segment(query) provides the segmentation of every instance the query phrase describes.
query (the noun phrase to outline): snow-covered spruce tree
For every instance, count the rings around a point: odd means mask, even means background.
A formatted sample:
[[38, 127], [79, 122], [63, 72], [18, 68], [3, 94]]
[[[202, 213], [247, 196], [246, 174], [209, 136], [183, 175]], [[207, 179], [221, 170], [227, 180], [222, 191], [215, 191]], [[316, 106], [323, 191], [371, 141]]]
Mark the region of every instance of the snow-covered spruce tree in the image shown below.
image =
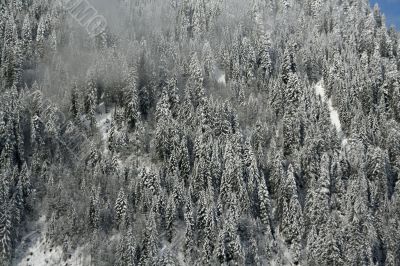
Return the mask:
[[146, 221], [145, 230], [144, 228], [142, 240], [143, 238], [143, 240], [140, 251], [140, 256], [139, 265], [144, 265], [153, 264], [156, 258], [158, 248], [158, 244], [157, 233], [156, 223], [153, 210], [152, 212], [151, 210]]
[[93, 74], [89, 73], [88, 75], [86, 96], [84, 102], [85, 114], [86, 112], [90, 125], [92, 131], [96, 125], [95, 110], [97, 102], [97, 90], [94, 79], [93, 78]]
[[132, 67], [128, 75], [127, 81], [127, 84], [124, 90], [125, 106], [125, 117], [127, 120], [131, 128], [135, 128], [136, 125], [139, 118], [139, 93], [137, 87], [137, 71], [135, 67]]
[[12, 207], [11, 204], [13, 202], [3, 202], [2, 207], [1, 205], [2, 213], [0, 219], [0, 250], [1, 260], [3, 264], [3, 265], [7, 265], [10, 261], [11, 259], [12, 237], [12, 220], [10, 208]]
[[308, 193], [306, 197], [306, 208], [307, 218], [310, 224], [314, 225], [318, 228], [327, 223], [330, 211], [330, 197], [331, 193], [330, 189], [331, 187], [330, 172], [330, 162], [328, 154], [324, 153], [322, 156], [320, 164], [320, 174], [317, 180], [311, 182], [311, 186]]
[[189, 75], [190, 75], [186, 85], [190, 93], [192, 101], [194, 107], [197, 108], [199, 104], [201, 104], [205, 95], [205, 91], [203, 85], [203, 75], [201, 65], [200, 65], [198, 57], [196, 53], [193, 53], [190, 59], [189, 71]]
[[175, 130], [174, 123], [175, 125], [175, 120], [173, 119], [171, 111], [169, 107], [168, 94], [164, 91], [163, 95], [157, 105], [156, 113], [156, 117], [157, 123], [155, 133], [154, 144], [156, 155], [161, 159], [167, 159], [170, 154], [171, 154], [173, 145], [173, 141]]
[[179, 87], [178, 89], [177, 79], [174, 77], [168, 80], [167, 85], [167, 86], [169, 98], [170, 108], [172, 112], [173, 117], [176, 118], [178, 117], [179, 111], [180, 102]]
[[283, 207], [282, 212], [282, 216], [280, 225], [279, 229], [282, 236], [286, 242], [291, 248], [295, 260], [299, 261], [302, 249], [302, 240], [304, 232], [304, 222], [302, 210], [299, 200], [295, 178], [295, 174], [292, 165], [290, 165], [287, 174], [286, 178], [285, 183], [281, 192], [282, 202]]
[[80, 101], [79, 96], [78, 86], [76, 82], [74, 82], [73, 87], [71, 92], [71, 96], [70, 100], [71, 102], [70, 106], [70, 110], [69, 110], [73, 118], [76, 119], [79, 117], [81, 109], [80, 105]]
[[224, 251], [223, 260], [221, 263], [225, 263], [235, 265], [242, 265], [244, 262], [244, 253], [243, 249], [241, 245], [239, 236], [237, 232], [237, 224], [235, 214], [230, 210], [227, 215], [227, 223], [223, 227], [222, 231], [223, 235], [223, 241], [222, 245], [224, 246], [222, 250]]
[[215, 65], [213, 52], [212, 50], [209, 42], [206, 42], [203, 47], [202, 52], [202, 56], [204, 59], [204, 69], [205, 77], [209, 80], [212, 76], [214, 69], [214, 63]]
[[185, 218], [184, 216], [185, 224], [185, 238], [183, 246], [183, 249], [186, 263], [190, 263], [192, 260], [192, 256], [195, 248], [194, 237], [194, 221], [193, 214], [192, 205], [190, 197], [189, 196], [186, 200], [185, 213]]
[[264, 180], [260, 180], [259, 186], [258, 189], [258, 197], [260, 204], [259, 208], [260, 212], [260, 217], [262, 222], [265, 227], [266, 232], [267, 231], [271, 230], [270, 227], [270, 210], [271, 206], [269, 193]]
[[125, 226], [125, 224], [127, 217], [127, 198], [123, 189], [124, 188], [121, 188], [118, 194], [115, 204], [116, 222], [118, 226], [123, 227]]
[[38, 47], [36, 51], [37, 51], [35, 56], [39, 58], [43, 56], [45, 47], [46, 21], [46, 20], [45, 16], [41, 16], [39, 22], [37, 29], [36, 38], [36, 43]]
[[129, 227], [126, 233], [126, 235], [122, 236], [119, 243], [117, 251], [117, 264], [115, 265], [126, 266], [131, 266], [136, 265], [135, 257], [136, 255], [136, 242], [134, 234], [132, 227]]
[[177, 207], [175, 201], [175, 199], [171, 196], [170, 196], [167, 203], [166, 212], [166, 225], [167, 235], [167, 239], [171, 242], [175, 235], [176, 234], [175, 229], [174, 221], [176, 220], [177, 211]]

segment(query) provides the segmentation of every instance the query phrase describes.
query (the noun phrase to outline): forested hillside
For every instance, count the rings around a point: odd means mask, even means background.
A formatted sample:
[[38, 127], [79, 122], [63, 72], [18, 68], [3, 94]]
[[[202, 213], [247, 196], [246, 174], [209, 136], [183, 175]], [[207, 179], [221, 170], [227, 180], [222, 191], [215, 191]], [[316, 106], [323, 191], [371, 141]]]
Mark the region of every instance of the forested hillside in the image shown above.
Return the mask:
[[388, 26], [378, 6], [371, 8], [367, 0], [91, 0], [97, 12], [107, 20], [107, 27], [99, 34], [90, 34], [82, 23], [78, 23], [66, 6], [76, 0], [2, 0], [0, 4], [0, 265], [351, 265], [400, 265], [400, 33]]

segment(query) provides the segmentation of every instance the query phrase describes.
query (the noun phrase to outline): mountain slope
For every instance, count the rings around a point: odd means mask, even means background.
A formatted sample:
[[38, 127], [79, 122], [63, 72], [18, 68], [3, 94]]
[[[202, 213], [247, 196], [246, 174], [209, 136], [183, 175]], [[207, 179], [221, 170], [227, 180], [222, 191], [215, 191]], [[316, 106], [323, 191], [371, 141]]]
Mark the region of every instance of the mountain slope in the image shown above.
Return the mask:
[[68, 8], [63, 1], [40, 0], [36, 1], [6, 0], [0, 12], [0, 265], [82, 264], [110, 265], [400, 265], [400, 180], [400, 51], [399, 32], [385, 26], [385, 18], [378, 7], [371, 9], [367, 0], [344, 1], [328, 0], [264, 0], [100, 1], [83, 2], [96, 11], [86, 20], [100, 19], [104, 27], [95, 32], [90, 23], [79, 17], [79, 8]]

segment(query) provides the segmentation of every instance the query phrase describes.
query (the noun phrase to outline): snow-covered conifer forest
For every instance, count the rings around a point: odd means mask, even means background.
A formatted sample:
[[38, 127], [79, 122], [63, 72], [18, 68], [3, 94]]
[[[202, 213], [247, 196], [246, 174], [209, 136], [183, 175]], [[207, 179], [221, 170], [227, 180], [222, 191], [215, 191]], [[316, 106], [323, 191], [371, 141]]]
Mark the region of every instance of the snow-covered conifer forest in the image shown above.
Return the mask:
[[[368, 0], [96, 0], [88, 2], [84, 0], [1, 0], [0, 5], [0, 265], [74, 265], [117, 266], [140, 265], [338, 265], [400, 266], [400, 33], [388, 25], [378, 6], [371, 8]], [[90, 28], [90, 21], [95, 15], [103, 20]]]

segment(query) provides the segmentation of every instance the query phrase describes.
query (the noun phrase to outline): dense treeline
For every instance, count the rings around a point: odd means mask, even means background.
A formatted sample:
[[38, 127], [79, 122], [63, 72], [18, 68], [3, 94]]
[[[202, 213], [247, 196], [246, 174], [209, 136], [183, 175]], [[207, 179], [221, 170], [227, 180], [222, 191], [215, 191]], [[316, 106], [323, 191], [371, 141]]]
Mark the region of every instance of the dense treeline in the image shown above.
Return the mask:
[[[59, 1], [41, 0], [6, 0], [0, 11], [0, 265], [9, 265], [27, 224], [41, 216], [46, 218], [46, 239], [56, 246], [62, 246], [66, 257], [82, 245], [96, 265], [400, 265], [400, 74], [400, 34], [393, 28], [387, 28], [385, 18], [377, 6], [372, 11], [367, 0], [342, 1], [330, 0], [253, 0], [111, 1], [120, 11], [117, 21], [112, 21], [105, 32], [92, 38], [71, 18]], [[332, 109], [337, 110], [339, 121], [332, 121]], [[324, 88], [324, 93], [316, 93], [316, 88]]]

